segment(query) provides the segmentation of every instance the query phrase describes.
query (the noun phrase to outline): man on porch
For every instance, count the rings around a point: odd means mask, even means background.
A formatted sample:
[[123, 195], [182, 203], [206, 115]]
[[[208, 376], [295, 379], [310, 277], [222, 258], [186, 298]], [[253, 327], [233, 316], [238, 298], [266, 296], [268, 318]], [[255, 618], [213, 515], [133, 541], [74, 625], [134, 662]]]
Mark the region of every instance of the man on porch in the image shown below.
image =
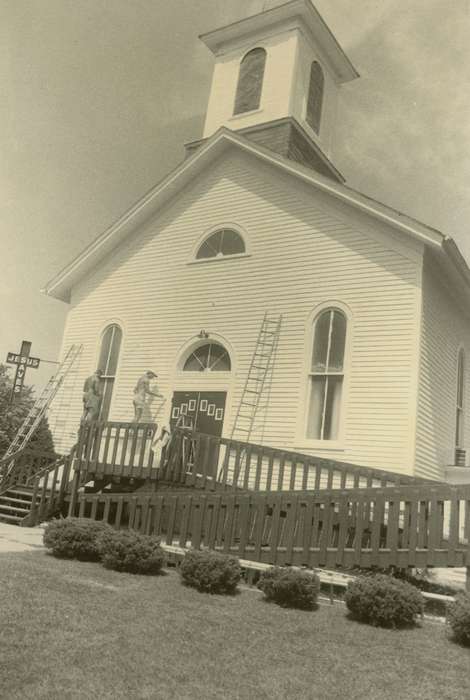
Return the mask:
[[133, 402], [134, 408], [134, 422], [138, 422], [141, 420], [142, 414], [147, 402], [146, 400], [148, 395], [163, 398], [163, 395], [157, 391], [152, 391], [150, 388], [150, 381], [158, 376], [155, 372], [148, 370], [139, 379], [134, 390], [134, 398]]

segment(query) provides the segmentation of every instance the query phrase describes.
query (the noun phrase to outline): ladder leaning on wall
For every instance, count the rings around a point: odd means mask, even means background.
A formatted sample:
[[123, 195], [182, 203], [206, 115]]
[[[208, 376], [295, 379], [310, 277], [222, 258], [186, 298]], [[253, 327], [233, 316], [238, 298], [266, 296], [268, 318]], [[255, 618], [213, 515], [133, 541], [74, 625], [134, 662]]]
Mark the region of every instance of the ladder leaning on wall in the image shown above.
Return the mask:
[[63, 360], [58, 367], [56, 373], [50, 378], [42, 392], [33, 405], [4, 455], [3, 460], [26, 446], [35, 432], [63, 382], [82, 350], [82, 345], [72, 345], [69, 349]]
[[249, 442], [255, 423], [257, 413], [260, 406], [261, 398], [270, 388], [268, 384], [268, 375], [272, 374], [273, 364], [279, 339], [282, 320], [282, 314], [271, 314], [266, 310], [258, 335], [241, 398], [236, 414], [231, 433], [231, 438], [245, 442]]

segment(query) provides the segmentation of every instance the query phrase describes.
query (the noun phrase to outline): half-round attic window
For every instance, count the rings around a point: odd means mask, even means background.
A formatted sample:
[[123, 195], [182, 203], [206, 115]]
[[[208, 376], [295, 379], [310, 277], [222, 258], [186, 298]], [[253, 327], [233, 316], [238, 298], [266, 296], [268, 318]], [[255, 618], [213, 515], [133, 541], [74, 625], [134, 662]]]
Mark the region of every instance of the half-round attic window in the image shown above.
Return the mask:
[[238, 232], [230, 229], [220, 229], [206, 238], [197, 251], [196, 256], [197, 260], [229, 256], [242, 254], [246, 252], [244, 241]]
[[230, 357], [226, 349], [219, 343], [210, 342], [198, 347], [189, 355], [184, 364], [183, 371], [203, 372], [204, 371], [231, 371], [231, 364]]

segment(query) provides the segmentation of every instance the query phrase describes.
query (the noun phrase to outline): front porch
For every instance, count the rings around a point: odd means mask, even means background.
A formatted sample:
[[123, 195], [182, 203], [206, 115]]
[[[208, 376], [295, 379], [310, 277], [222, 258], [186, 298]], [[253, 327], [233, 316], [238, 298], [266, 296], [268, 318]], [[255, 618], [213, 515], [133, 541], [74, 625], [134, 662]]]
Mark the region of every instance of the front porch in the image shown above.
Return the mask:
[[33, 476], [22, 464], [25, 455], [9, 458], [8, 480], [0, 489], [2, 499], [19, 489], [30, 493], [30, 509], [19, 524], [32, 525], [60, 513], [106, 521], [116, 528], [131, 528], [161, 537], [166, 546], [204, 547], [233, 554], [243, 559], [271, 564], [308, 566], [417, 567], [470, 567], [470, 486], [456, 486], [315, 457], [266, 446], [212, 436], [184, 429], [175, 430], [168, 446], [159, 452], [152, 450], [156, 424], [108, 422], [82, 426], [77, 444], [69, 456], [54, 459]]

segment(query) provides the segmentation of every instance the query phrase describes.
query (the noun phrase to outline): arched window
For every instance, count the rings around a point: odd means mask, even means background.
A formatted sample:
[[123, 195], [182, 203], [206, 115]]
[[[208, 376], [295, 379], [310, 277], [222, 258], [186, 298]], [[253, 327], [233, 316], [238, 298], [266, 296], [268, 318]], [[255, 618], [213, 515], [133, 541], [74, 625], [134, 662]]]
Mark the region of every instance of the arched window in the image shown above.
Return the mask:
[[210, 342], [196, 348], [188, 357], [185, 362], [183, 367], [183, 371], [200, 372], [224, 371], [229, 372], [231, 368], [230, 356], [224, 347], [218, 343]]
[[309, 88], [308, 95], [306, 121], [318, 135], [319, 134], [322, 109], [324, 86], [324, 76], [323, 71], [319, 63], [314, 61], [311, 66]]
[[458, 354], [457, 371], [456, 411], [456, 422], [455, 445], [458, 449], [464, 447], [465, 438], [464, 429], [464, 395], [465, 373], [465, 359], [464, 350], [461, 348]]
[[197, 252], [196, 259], [204, 259], [236, 255], [245, 253], [245, 244], [240, 234], [233, 230], [229, 229], [220, 229], [211, 235], [202, 243]]
[[341, 403], [344, 377], [344, 360], [347, 324], [346, 316], [340, 310], [332, 308], [320, 313], [315, 322], [312, 358], [309, 376], [309, 398], [307, 432], [307, 437], [311, 439], [326, 440], [338, 440]]
[[116, 324], [110, 324], [103, 333], [98, 364], [97, 368], [102, 370], [103, 374], [101, 378], [102, 386], [102, 397], [99, 420], [104, 421], [108, 419], [113, 390], [117, 369], [122, 338], [122, 332], [120, 327]]
[[251, 50], [244, 56], [240, 64], [239, 74], [234, 109], [234, 115], [254, 110], [259, 108], [263, 81], [266, 58], [266, 51], [260, 47]]

